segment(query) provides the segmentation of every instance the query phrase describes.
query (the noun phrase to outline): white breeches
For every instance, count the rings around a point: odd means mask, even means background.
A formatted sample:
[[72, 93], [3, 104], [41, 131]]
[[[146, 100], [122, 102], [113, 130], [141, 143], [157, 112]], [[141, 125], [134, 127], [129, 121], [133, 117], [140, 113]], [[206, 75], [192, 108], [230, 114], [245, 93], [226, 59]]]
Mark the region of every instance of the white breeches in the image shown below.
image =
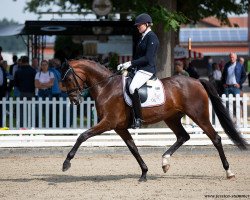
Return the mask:
[[151, 78], [153, 74], [149, 72], [142, 70], [138, 70], [140, 71], [137, 71], [130, 85], [129, 90], [130, 94], [133, 94], [136, 88], [137, 89], [138, 89]]

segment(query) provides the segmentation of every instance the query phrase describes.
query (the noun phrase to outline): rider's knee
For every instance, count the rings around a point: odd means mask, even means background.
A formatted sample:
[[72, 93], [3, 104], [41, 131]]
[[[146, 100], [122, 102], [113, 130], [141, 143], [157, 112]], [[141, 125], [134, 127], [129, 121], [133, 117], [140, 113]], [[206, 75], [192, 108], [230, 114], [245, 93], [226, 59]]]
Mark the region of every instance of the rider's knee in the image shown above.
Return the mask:
[[132, 96], [137, 88], [130, 85], [129, 90], [129, 91]]

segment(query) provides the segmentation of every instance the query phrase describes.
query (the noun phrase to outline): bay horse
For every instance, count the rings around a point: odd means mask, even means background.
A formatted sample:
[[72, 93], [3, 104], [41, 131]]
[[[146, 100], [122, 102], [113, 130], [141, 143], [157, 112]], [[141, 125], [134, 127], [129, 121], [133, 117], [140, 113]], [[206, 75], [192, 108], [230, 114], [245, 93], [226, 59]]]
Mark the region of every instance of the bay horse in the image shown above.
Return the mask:
[[[152, 124], [161, 121], [165, 122], [169, 128], [173, 131], [177, 138], [176, 142], [162, 155], [162, 170], [166, 173], [170, 166], [170, 156], [184, 143], [190, 139], [189, 135], [185, 130], [181, 122], [181, 118], [185, 115], [189, 116], [206, 134], [210, 139], [218, 152], [224, 168], [226, 172], [226, 177], [231, 178], [236, 177], [229, 168], [229, 164], [224, 153], [220, 137], [211, 124], [209, 120], [209, 98], [221, 124], [225, 132], [238, 148], [243, 150], [247, 148], [247, 143], [241, 135], [236, 129], [229, 114], [217, 92], [213, 85], [209, 82], [205, 80], [199, 80], [183, 76], [172, 76], [161, 80], [165, 90], [165, 104], [150, 108], [142, 108], [143, 125]], [[62, 81], [67, 90], [71, 103], [78, 105], [81, 101], [81, 94], [86, 86], [89, 90], [91, 96], [95, 101], [96, 108], [99, 122], [79, 136], [75, 144], [68, 154], [63, 164], [62, 170], [65, 171], [69, 169], [71, 165], [70, 161], [75, 155], [78, 149], [83, 142], [92, 137], [101, 134], [106, 131], [114, 130], [123, 140], [137, 161], [140, 166], [142, 173], [139, 181], [147, 181], [146, 177], [148, 168], [140, 155], [131, 135], [128, 130], [132, 122], [131, 108], [125, 102], [123, 94], [122, 76], [112, 72], [105, 67], [94, 61], [85, 59], [79, 60], [69, 60], [62, 68]]]

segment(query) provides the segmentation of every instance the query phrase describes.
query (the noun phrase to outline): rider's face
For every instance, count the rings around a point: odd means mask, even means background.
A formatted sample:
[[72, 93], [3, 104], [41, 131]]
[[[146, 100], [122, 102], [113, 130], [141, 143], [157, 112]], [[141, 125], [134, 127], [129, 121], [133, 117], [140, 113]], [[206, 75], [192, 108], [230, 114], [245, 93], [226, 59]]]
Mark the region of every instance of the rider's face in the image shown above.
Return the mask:
[[147, 28], [147, 25], [145, 24], [140, 24], [136, 26], [138, 27], [137, 28], [139, 32], [140, 33], [144, 33]]

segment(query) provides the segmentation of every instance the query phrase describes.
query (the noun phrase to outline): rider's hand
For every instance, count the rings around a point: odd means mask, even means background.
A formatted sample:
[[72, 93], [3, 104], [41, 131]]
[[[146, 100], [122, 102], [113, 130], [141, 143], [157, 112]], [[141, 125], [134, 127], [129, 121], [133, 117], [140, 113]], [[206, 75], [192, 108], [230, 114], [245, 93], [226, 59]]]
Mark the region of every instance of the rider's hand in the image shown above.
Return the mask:
[[131, 65], [131, 61], [129, 61], [118, 65], [117, 68], [118, 71], [128, 69]]

